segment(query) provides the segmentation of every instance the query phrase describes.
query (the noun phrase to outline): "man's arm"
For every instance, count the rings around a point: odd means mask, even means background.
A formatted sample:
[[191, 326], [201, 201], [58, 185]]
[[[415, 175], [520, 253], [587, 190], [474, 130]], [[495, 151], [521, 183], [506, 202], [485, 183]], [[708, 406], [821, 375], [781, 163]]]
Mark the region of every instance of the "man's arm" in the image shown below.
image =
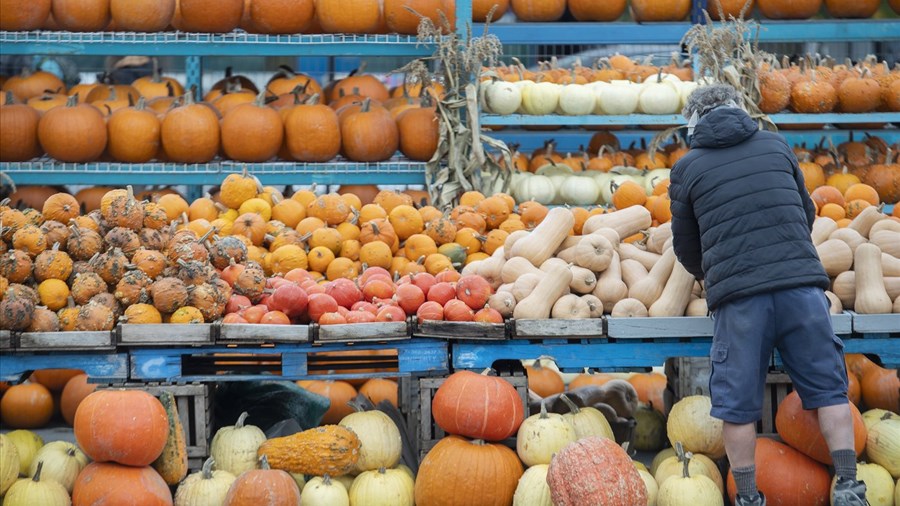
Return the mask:
[[673, 245], [676, 256], [685, 269], [701, 281], [705, 277], [702, 268], [702, 252], [699, 225], [695, 216], [688, 189], [684, 186], [683, 169], [677, 162], [670, 174], [669, 194], [671, 201]]

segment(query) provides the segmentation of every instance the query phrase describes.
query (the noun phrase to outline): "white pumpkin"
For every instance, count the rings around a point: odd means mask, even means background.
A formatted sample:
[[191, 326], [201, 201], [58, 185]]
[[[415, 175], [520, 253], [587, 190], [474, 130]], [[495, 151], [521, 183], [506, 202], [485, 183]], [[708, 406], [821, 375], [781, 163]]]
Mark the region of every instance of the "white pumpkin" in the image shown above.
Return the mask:
[[349, 491], [349, 500], [352, 505], [379, 506], [414, 506], [415, 502], [414, 493], [415, 484], [411, 474], [401, 469], [382, 469], [366, 471], [356, 477]]
[[561, 414], [547, 413], [546, 406], [542, 403], [540, 413], [531, 416], [522, 423], [517, 433], [517, 452], [523, 463], [527, 466], [550, 463], [553, 455], [570, 443], [574, 442], [578, 439], [574, 428]]
[[[866, 486], [866, 498], [869, 504], [874, 506], [879, 505], [894, 505], [894, 498], [895, 484], [889, 472], [880, 465], [872, 463], [857, 463], [857, 480], [864, 482]], [[832, 481], [832, 491], [836, 481], [836, 476]]]
[[703, 475], [693, 475], [689, 473], [689, 465], [691, 454], [687, 453], [682, 468], [682, 475], [670, 478], [663, 483], [659, 484], [657, 506], [724, 506], [723, 494], [713, 481]]
[[680, 105], [683, 108], [691, 94], [699, 87], [699, 83], [692, 81], [683, 82], [679, 85]]
[[223, 470], [213, 470], [214, 460], [209, 457], [203, 464], [201, 471], [191, 474], [178, 486], [174, 499], [174, 506], [219, 506], [223, 504], [229, 489], [236, 479], [235, 475]]
[[564, 394], [559, 397], [569, 409], [569, 413], [564, 414], [563, 417], [573, 426], [578, 440], [594, 436], [601, 437], [615, 441], [615, 437], [611, 427], [605, 416], [598, 409], [591, 407], [584, 407], [580, 408]]
[[612, 196], [616, 189], [623, 184], [628, 181], [638, 182], [639, 185], [643, 183], [635, 180], [635, 177], [611, 172], [611, 176], [605, 185], [600, 187], [600, 201], [607, 204], [612, 204]]
[[548, 177], [553, 184], [555, 192], [552, 204], [562, 204], [563, 202], [561, 194], [561, 189], [564, 182], [575, 173], [568, 165], [551, 163], [539, 168], [535, 173], [535, 175]]
[[880, 465], [886, 469], [894, 479], [900, 478], [900, 420], [885, 415], [882, 420], [872, 425], [868, 432], [866, 450], [869, 460]]
[[44, 444], [43, 439], [36, 433], [26, 430], [18, 429], [5, 434], [16, 448], [19, 459], [19, 469], [18, 474], [22, 476], [28, 475], [31, 464], [35, 455]]
[[16, 447], [10, 439], [5, 434], [0, 434], [0, 495], [3, 495], [15, 482], [19, 474], [20, 466], [20, 461]]
[[[696, 476], [703, 475], [710, 479], [723, 494], [725, 490], [723, 479], [717, 465], [710, 459], [704, 455], [700, 454], [693, 454], [689, 464], [689, 472], [691, 476]], [[676, 455], [668, 458], [661, 462], [657, 468], [653, 476], [658, 485], [662, 487], [666, 481], [673, 478], [682, 476], [684, 471], [684, 464]]]
[[722, 421], [710, 416], [711, 401], [708, 396], [695, 395], [682, 398], [671, 408], [667, 422], [667, 432], [670, 443], [675, 444], [678, 440], [682, 443], [686, 451], [701, 453], [714, 459], [723, 457], [725, 452]]
[[570, 84], [563, 87], [559, 96], [559, 108], [563, 114], [575, 116], [591, 114], [594, 110], [595, 106], [595, 94], [587, 87], [580, 84]]
[[523, 108], [527, 114], [538, 115], [548, 115], [554, 113], [558, 107], [561, 87], [555, 83], [545, 82], [541, 82], [533, 85], [525, 87], [522, 91], [522, 96]]
[[353, 431], [360, 440], [359, 458], [353, 469], [358, 472], [374, 470], [381, 468], [392, 468], [398, 464], [401, 457], [402, 441], [400, 432], [393, 420], [386, 414], [380, 411], [375, 410], [371, 411], [352, 413], [344, 417], [338, 424]]
[[677, 86], [670, 81], [662, 80], [658, 78], [652, 78], [651, 80], [643, 84], [639, 100], [639, 110], [645, 114], [658, 115], [669, 114], [673, 114], [679, 111], [681, 104], [681, 98]]
[[71, 502], [68, 491], [60, 483], [48, 478], [42, 478], [42, 462], [37, 462], [37, 469], [33, 477], [21, 479], [12, 485], [6, 493], [3, 504], [7, 506], [70, 506]]
[[669, 178], [670, 176], [671, 169], [665, 168], [651, 170], [643, 175], [644, 184], [643, 185], [648, 196], [652, 194], [655, 186], [664, 180]]
[[212, 440], [211, 444], [210, 455], [214, 460], [218, 469], [227, 471], [235, 476], [239, 476], [242, 472], [257, 468], [257, 453], [259, 448], [266, 440], [266, 436], [259, 427], [244, 424], [249, 413], [244, 412], [240, 416], [235, 425], [223, 427], [218, 430]]
[[508, 115], [515, 113], [521, 107], [522, 97], [520, 88], [511, 83], [499, 80], [483, 83], [484, 89], [484, 95], [485, 103], [488, 109], [495, 114]]
[[347, 489], [343, 483], [327, 476], [311, 478], [304, 487], [301, 493], [300, 506], [350, 506], [350, 501]]
[[88, 463], [88, 457], [73, 443], [62, 441], [54, 441], [43, 446], [36, 454], [29, 470], [29, 477], [36, 475], [38, 462], [43, 462], [42, 475], [45, 480], [53, 480], [60, 483], [70, 494], [78, 476]]
[[518, 183], [515, 193], [517, 202], [533, 200], [541, 204], [550, 204], [554, 199], [556, 195], [556, 189], [552, 180], [546, 176], [534, 175], [524, 179]]
[[595, 93], [598, 108], [602, 114], [613, 115], [626, 115], [634, 113], [638, 107], [638, 103], [641, 93], [641, 86], [628, 81], [612, 81], [609, 85], [596, 88], [602, 90], [599, 94]]
[[862, 418], [868, 432], [874, 424], [880, 422], [884, 418], [900, 420], [900, 415], [883, 409], [873, 408], [862, 413]]
[[513, 86], [519, 90], [521, 99], [520, 101], [520, 105], [516, 112], [518, 114], [527, 114], [524, 105], [524, 97], [526, 92], [526, 88], [528, 88], [536, 84], [534, 81], [528, 80], [521, 80], [512, 82]]
[[652, 475], [645, 469], [638, 469], [638, 472], [644, 482], [647, 489], [647, 500], [648, 498], [647, 506], [657, 506], [658, 493], [659, 487]]
[[538, 464], [527, 469], [520, 478], [514, 494], [513, 502], [513, 506], [552, 506], [551, 496], [549, 486], [547, 482], [547, 477], [549, 466], [545, 464]]
[[580, 206], [593, 205], [599, 200], [600, 193], [600, 189], [593, 178], [587, 176], [577, 175], [573, 175], [566, 178], [561, 185], [560, 190], [561, 200], [567, 204]]

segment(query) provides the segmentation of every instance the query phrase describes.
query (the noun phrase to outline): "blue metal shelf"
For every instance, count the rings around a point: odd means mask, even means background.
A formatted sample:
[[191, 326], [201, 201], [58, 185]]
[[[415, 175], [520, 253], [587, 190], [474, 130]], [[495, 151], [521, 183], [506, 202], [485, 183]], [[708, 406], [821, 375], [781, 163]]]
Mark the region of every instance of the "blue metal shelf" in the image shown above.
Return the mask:
[[[691, 26], [689, 22], [639, 24], [631, 22], [591, 23], [532, 23], [519, 22], [492, 24], [488, 32], [495, 35], [505, 44], [564, 44], [587, 45], [612, 44], [678, 44]], [[759, 20], [759, 42], [776, 42], [879, 41], [900, 39], [900, 20], [835, 20], [787, 21]], [[475, 24], [472, 33], [482, 33], [485, 25]]]
[[21, 32], [0, 31], [0, 42], [3, 54], [74, 55], [131, 55], [138, 54], [150, 56], [247, 56], [251, 57], [270, 56], [427, 56], [432, 54], [433, 46], [419, 43], [415, 37], [393, 34], [379, 35], [311, 34], [289, 35], [269, 35], [251, 34], [241, 31], [223, 34], [211, 34], [180, 32], [145, 33], [123, 32], [92, 32], [80, 33], [57, 31], [43, 31]]
[[[687, 123], [681, 115], [648, 115], [644, 114], [622, 115], [597, 115], [575, 116], [551, 115], [542, 116], [524, 115], [506, 115], [484, 114], [481, 118], [481, 124], [485, 126], [518, 125], [538, 126], [633, 125], [679, 125]], [[900, 123], [900, 113], [833, 114], [802, 114], [786, 113], [770, 115], [771, 119], [777, 124], [856, 124], [879, 123]]]
[[17, 184], [24, 185], [70, 184], [145, 185], [219, 185], [227, 174], [243, 171], [244, 166], [265, 184], [280, 185], [306, 185], [314, 183], [323, 185], [346, 184], [425, 185], [425, 164], [400, 159], [382, 163], [358, 163], [343, 161], [315, 164], [276, 162], [249, 164], [227, 161], [221, 161], [204, 164], [184, 164], [162, 163], [131, 164], [98, 162], [85, 164], [63, 163], [48, 159], [15, 163], [0, 163], [0, 170]]

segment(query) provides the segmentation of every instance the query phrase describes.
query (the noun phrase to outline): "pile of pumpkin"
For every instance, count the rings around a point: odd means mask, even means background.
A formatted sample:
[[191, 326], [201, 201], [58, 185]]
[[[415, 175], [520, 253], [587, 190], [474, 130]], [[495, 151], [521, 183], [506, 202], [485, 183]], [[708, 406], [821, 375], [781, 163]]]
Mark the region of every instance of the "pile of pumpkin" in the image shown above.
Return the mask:
[[602, 67], [596, 68], [584, 67], [577, 64], [571, 69], [558, 68], [553, 61], [541, 64], [541, 70], [536, 72], [525, 69], [522, 65], [486, 69], [492, 77], [483, 84], [484, 107], [487, 111], [502, 115], [515, 114], [543, 115], [556, 114], [576, 116], [595, 114], [626, 115], [635, 113], [650, 114], [674, 114], [680, 112], [689, 95], [699, 85], [693, 80], [693, 72], [690, 64], [675, 57], [670, 65], [658, 67], [648, 63], [640, 64], [625, 56], [618, 54], [598, 61]]
[[77, 85], [69, 91], [56, 76], [42, 71], [9, 78], [3, 85], [6, 96], [0, 108], [0, 136], [3, 140], [0, 161], [26, 161], [44, 154], [63, 162], [86, 162], [108, 160], [126, 163], [164, 162], [185, 163], [207, 163], [218, 157], [247, 163], [281, 160], [315, 163], [332, 161], [339, 155], [354, 162], [385, 162], [399, 151], [411, 160], [428, 161], [437, 149], [439, 129], [433, 100], [443, 91], [439, 83], [426, 87], [408, 84], [391, 91], [374, 75], [357, 73], [323, 87], [312, 78], [285, 68], [271, 79], [264, 90], [259, 90], [246, 77], [226, 75], [203, 98], [203, 102], [194, 102], [194, 91], [185, 92], [181, 84], [156, 72], [129, 85], [102, 83]]

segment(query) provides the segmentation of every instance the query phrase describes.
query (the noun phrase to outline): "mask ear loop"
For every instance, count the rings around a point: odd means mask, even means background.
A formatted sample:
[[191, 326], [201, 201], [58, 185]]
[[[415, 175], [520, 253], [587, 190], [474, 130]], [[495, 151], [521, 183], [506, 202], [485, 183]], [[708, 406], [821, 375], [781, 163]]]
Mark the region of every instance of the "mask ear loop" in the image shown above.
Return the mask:
[[694, 130], [699, 121], [699, 115], [695, 110], [691, 116], [688, 122], [687, 127], [687, 133], [688, 141], [693, 136]]

